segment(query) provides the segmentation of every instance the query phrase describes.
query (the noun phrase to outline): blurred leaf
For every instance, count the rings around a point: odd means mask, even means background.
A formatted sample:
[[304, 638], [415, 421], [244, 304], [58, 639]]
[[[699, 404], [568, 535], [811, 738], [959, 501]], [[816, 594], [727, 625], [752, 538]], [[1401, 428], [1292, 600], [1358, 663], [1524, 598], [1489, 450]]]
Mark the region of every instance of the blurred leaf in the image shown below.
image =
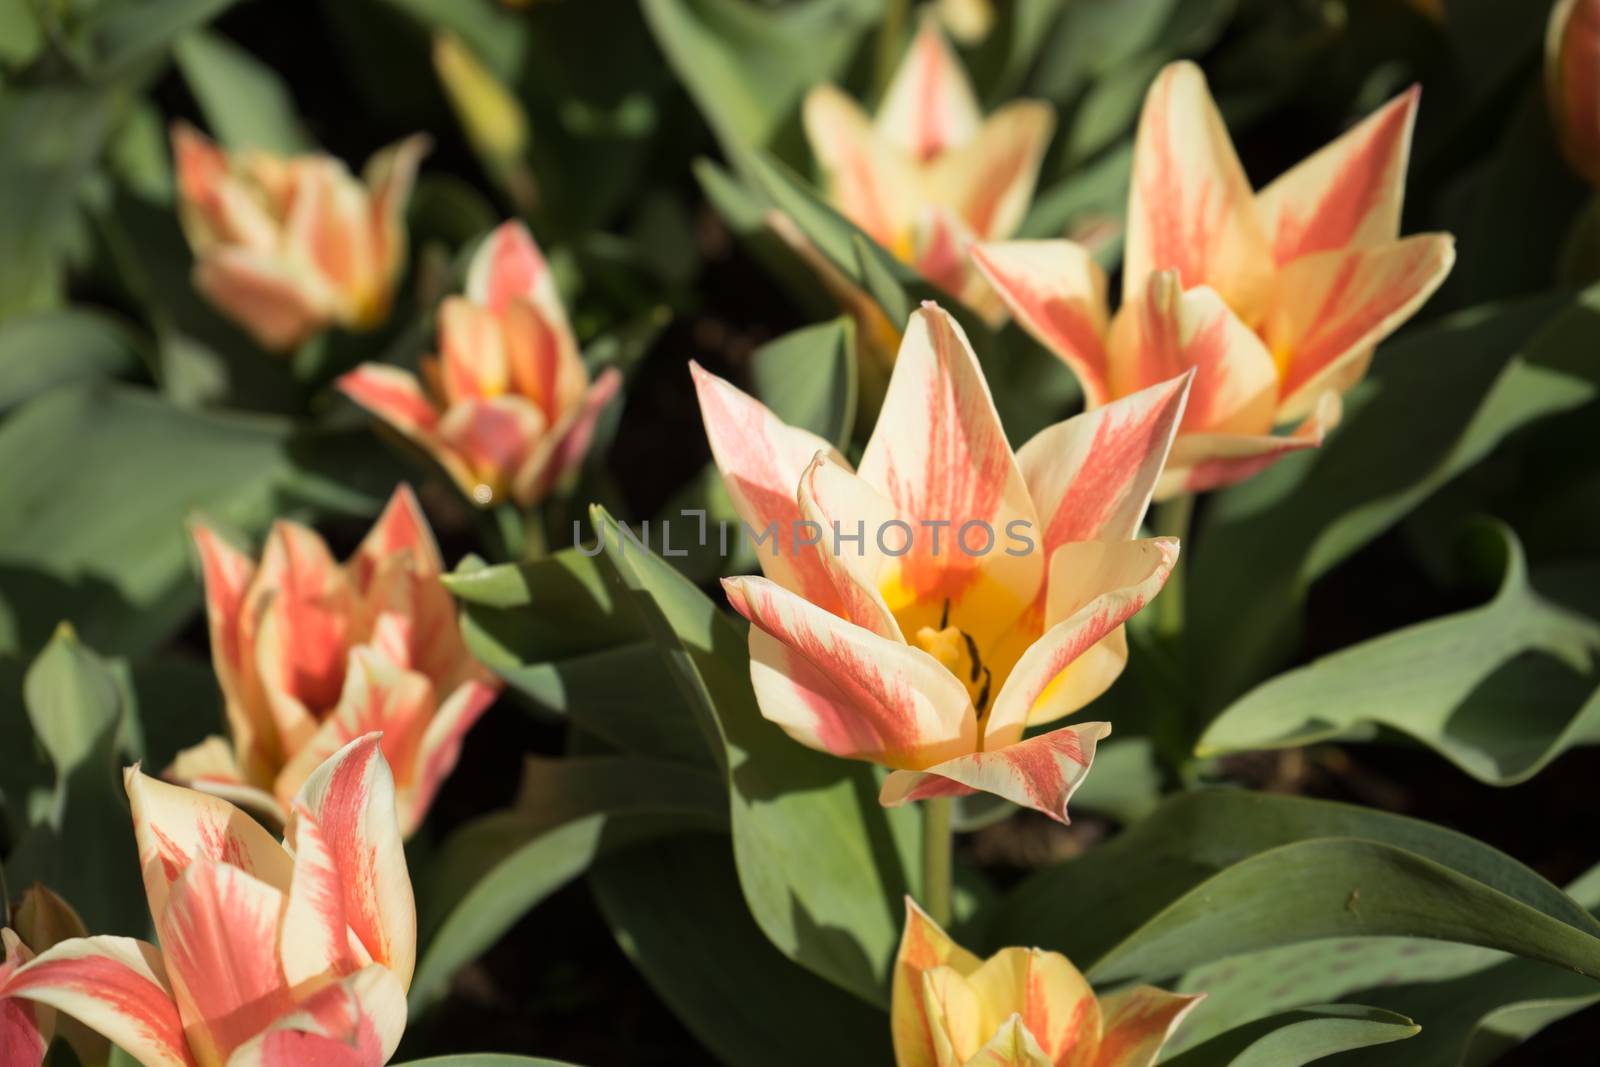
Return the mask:
[[750, 375], [754, 393], [780, 418], [791, 425], [806, 429], [841, 448], [846, 447], [855, 418], [857, 376], [854, 334], [850, 319], [842, 318], [797, 330], [760, 346], [751, 358]]
[[45, 29], [30, 0], [0, 0], [0, 61], [9, 66], [22, 66], [34, 58], [46, 41]]
[[234, 4], [235, 0], [125, 0], [120, 3], [101, 6], [84, 24], [82, 35], [92, 43], [98, 73], [102, 76], [125, 73], [159, 58], [185, 33], [209, 23]]
[[886, 1016], [779, 955], [752, 920], [722, 835], [678, 838], [640, 845], [602, 859], [589, 876], [598, 903], [618, 941], [666, 1004], [691, 1032], [724, 1063], [785, 1067], [814, 1067], [819, 1064], [885, 1064], [892, 1061]]
[[676, 670], [678, 682], [711, 735], [722, 740], [729, 783], [736, 864], [751, 913], [771, 941], [790, 958], [873, 1003], [884, 1003], [889, 966], [900, 934], [901, 900], [920, 871], [920, 812], [908, 807], [887, 810], [878, 804], [878, 776], [864, 764], [834, 758], [799, 745], [761, 717], [751, 688], [746, 640], [740, 628], [663, 560], [625, 541], [613, 518], [596, 508], [594, 521], [608, 560], [634, 594], [641, 611]]
[[441, 995], [455, 971], [482, 953], [545, 897], [585, 871], [602, 851], [645, 836], [682, 832], [686, 827], [715, 828], [726, 818], [725, 791], [715, 775], [705, 770], [628, 757], [607, 756], [559, 759], [527, 758], [522, 792], [513, 808], [483, 816], [456, 830], [432, 857], [419, 881], [419, 928], [424, 948], [409, 995], [414, 1010]]
[[54, 386], [67, 382], [125, 376], [140, 365], [137, 341], [123, 324], [98, 311], [76, 307], [15, 316], [0, 323], [0, 413]]
[[1312, 1006], [1239, 1027], [1185, 1053], [1162, 1061], [1171, 1067], [1297, 1067], [1336, 1053], [1404, 1040], [1417, 1034], [1420, 1028], [1406, 1016], [1357, 1004], [1331, 1004]]
[[178, 67], [200, 106], [212, 135], [224, 146], [233, 150], [254, 149], [288, 156], [305, 151], [311, 146], [300, 125], [289, 90], [275, 71], [224, 37], [206, 30], [197, 30], [179, 38], [173, 51]]
[[25, 681], [24, 697], [34, 734], [54, 763], [58, 777], [65, 777], [86, 761], [116, 728], [122, 714], [122, 700], [117, 682], [104, 660], [81, 644], [70, 626], [63, 624], [30, 668]]
[[1600, 974], [1600, 924], [1561, 891], [1505, 854], [1463, 835], [1416, 820], [1324, 801], [1211, 789], [1178, 796], [1121, 836], [1084, 856], [1034, 875], [990, 910], [989, 939], [994, 944], [1030, 943], [1064, 952], [1097, 980], [1160, 979], [1209, 962], [1262, 949], [1332, 937], [1413, 936], [1495, 948], [1584, 973]]
[[1585, 699], [1595, 687], [1594, 654], [1600, 647], [1600, 624], [1549, 603], [1529, 586], [1523, 550], [1509, 529], [1495, 526], [1506, 559], [1499, 593], [1482, 607], [1408, 627], [1320, 659], [1256, 687], [1211, 722], [1197, 748], [1203, 758], [1250, 749], [1283, 748], [1371, 734], [1373, 725], [1388, 727], [1424, 743], [1479, 780], [1497, 786], [1526, 781], [1568, 747], [1600, 740], [1600, 695]]

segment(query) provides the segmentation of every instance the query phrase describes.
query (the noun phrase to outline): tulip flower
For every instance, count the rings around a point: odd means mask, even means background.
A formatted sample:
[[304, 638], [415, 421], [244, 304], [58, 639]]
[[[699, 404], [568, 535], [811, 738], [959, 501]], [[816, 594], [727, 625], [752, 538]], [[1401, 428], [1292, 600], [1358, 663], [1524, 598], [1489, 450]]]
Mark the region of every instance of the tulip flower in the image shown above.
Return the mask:
[[14, 930], [0, 927], [0, 1067], [39, 1067], [51, 1042], [54, 1030], [54, 1013], [51, 1009], [11, 995], [9, 991], [15, 973], [36, 957]]
[[270, 351], [290, 350], [333, 323], [356, 330], [374, 327], [387, 318], [395, 285], [405, 261], [407, 240], [402, 216], [428, 139], [414, 135], [372, 156], [359, 182], [339, 160], [321, 153], [284, 157], [258, 151], [226, 152], [186, 123], [172, 126], [181, 223], [195, 257], [194, 282], [208, 299]]
[[803, 105], [804, 126], [834, 206], [878, 243], [952, 295], [994, 320], [1003, 310], [965, 253], [970, 242], [1005, 239], [1018, 228], [1031, 201], [1040, 165], [1055, 122], [1050, 106], [1040, 101], [1014, 100], [984, 119], [966, 75], [932, 17], [924, 20], [874, 119], [833, 84], [813, 88]]
[[584, 458], [599, 414], [621, 382], [614, 368], [590, 382], [549, 268], [529, 232], [518, 222], [502, 224], [478, 249], [469, 271], [466, 295], [447, 298], [439, 309], [439, 357], [423, 360], [431, 397], [412, 374], [387, 365], [365, 364], [340, 379], [342, 392], [433, 455], [475, 504], [486, 506], [509, 496], [522, 507], [532, 506]]
[[1053, 721], [1082, 707], [1111, 684], [1127, 660], [1122, 624], [1160, 590], [1178, 556], [1175, 539], [1134, 540], [1183, 409], [1189, 379], [1179, 378], [1042, 431], [1013, 455], [974, 354], [956, 321], [931, 302], [911, 316], [877, 423], [857, 472], [824, 440], [786, 424], [731, 384], [694, 368], [701, 409], [716, 464], [743, 523], [760, 533], [777, 532], [760, 559], [766, 577], [731, 578], [723, 583], [732, 606], [750, 621], [751, 677], [762, 714], [808, 747], [891, 767], [879, 799], [886, 805], [986, 790], [1065, 822], [1067, 801], [1085, 774], [1107, 723], [1086, 723], [1024, 738], [1025, 727]]
[[1572, 167], [1588, 182], [1600, 187], [1600, 4], [1590, 0], [1559, 0], [1551, 13], [1546, 36], [1545, 69], [1548, 102], [1560, 148]]
[[219, 798], [146, 777], [134, 766], [125, 775], [144, 884], [160, 947], [127, 937], [101, 936], [68, 939], [15, 969], [0, 985], [0, 997], [31, 1001], [75, 1018], [115, 1043], [146, 1067], [303, 1067], [308, 1064], [379, 1067], [393, 1054], [403, 1031], [416, 945], [414, 902], [396, 815], [394, 784], [375, 733], [348, 743], [311, 774], [294, 800], [283, 845], [244, 812]]
[[[1454, 260], [1452, 237], [1439, 233], [1398, 239], [1402, 194], [1418, 90], [1406, 92], [1259, 192], [1252, 192], [1200, 70], [1188, 62], [1165, 67], [1148, 93], [1136, 138], [1121, 309], [1108, 315], [1105, 276], [1085, 250], [1067, 241], [994, 243], [974, 248], [973, 257], [1022, 325], [1070, 366], [1093, 408], [1191, 368], [1197, 372], [1192, 394], [1157, 498], [1225, 486], [1251, 476], [1290, 451], [1317, 446], [1341, 416], [1341, 395], [1364, 376], [1375, 345], [1408, 319], [1444, 280]], [[1277, 435], [1273, 426], [1299, 421], [1291, 431]]]
[[983, 962], [958, 945], [908, 897], [906, 924], [893, 972], [891, 1020], [896, 1067], [1151, 1067], [1175, 1027], [1204, 995], [1176, 995], [1142, 984], [1099, 999], [1085, 978], [1063, 954], [1036, 949], [1006, 948]]
[[459, 629], [454, 602], [441, 583], [442, 559], [413, 492], [402, 485], [353, 557], [341, 567], [316, 532], [288, 521], [275, 524], [258, 565], [203, 524], [193, 530], [203, 570], [214, 666], [224, 695], [231, 742], [215, 736], [178, 755], [169, 776], [283, 821], [291, 814], [290, 802], [315, 768], [352, 739], [381, 729], [384, 753], [397, 779], [401, 827], [408, 837], [420, 823], [440, 784], [456, 764], [463, 737], [498, 693], [498, 682], [468, 653]]

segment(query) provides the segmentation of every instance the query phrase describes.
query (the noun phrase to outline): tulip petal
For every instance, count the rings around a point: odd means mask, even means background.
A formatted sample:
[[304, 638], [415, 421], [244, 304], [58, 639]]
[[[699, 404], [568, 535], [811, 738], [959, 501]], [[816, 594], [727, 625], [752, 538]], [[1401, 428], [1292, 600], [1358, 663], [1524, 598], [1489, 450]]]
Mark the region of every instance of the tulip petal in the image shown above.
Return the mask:
[[[1052, 1067], [1093, 1067], [1101, 1030], [1100, 1009], [1093, 990], [1079, 970], [1064, 956], [1057, 952], [1010, 947], [987, 959], [968, 979], [986, 1009], [1014, 1014]], [[1003, 1024], [1003, 1020], [985, 1017], [985, 1025], [992, 1029]]]
[[1267, 186], [1256, 198], [1257, 214], [1272, 244], [1275, 262], [1281, 267], [1298, 258], [1315, 253], [1372, 246], [1393, 241], [1398, 236], [1406, 170], [1421, 87], [1413, 86]]
[[264, 348], [275, 353], [293, 349], [326, 326], [331, 317], [334, 299], [328, 287], [316, 277], [242, 246], [217, 246], [200, 253], [194, 268], [194, 285], [225, 314], [245, 329]]
[[466, 295], [470, 301], [496, 312], [502, 311], [514, 301], [534, 302], [541, 285], [553, 284], [546, 261], [527, 227], [519, 221], [511, 220], [501, 224], [480, 244], [468, 268]]
[[762, 714], [802, 744], [843, 757], [864, 759], [894, 767], [927, 766], [976, 747], [976, 719], [970, 696], [956, 677], [925, 652], [887, 639], [841, 618], [764, 578], [733, 578], [722, 581], [731, 605], [753, 624], [750, 634], [751, 676]]
[[1181, 1021], [1205, 995], [1185, 995], [1173, 994], [1150, 986], [1140, 985], [1101, 998], [1102, 1034], [1099, 1053], [1093, 1067], [1151, 1067], [1156, 1061], [1163, 1046]]
[[1278, 421], [1303, 417], [1349, 363], [1362, 357], [1415, 313], [1443, 282], [1454, 262], [1453, 238], [1443, 234], [1425, 234], [1378, 246], [1309, 256], [1292, 262], [1281, 271], [1281, 295], [1268, 318], [1263, 331], [1273, 352], [1283, 353], [1286, 363]]
[[1085, 246], [1066, 240], [983, 242], [969, 249], [972, 259], [1021, 326], [1069, 366], [1084, 390], [1087, 406], [1094, 408], [1110, 399], [1105, 347], [1108, 318], [1106, 275]]
[[1019, 1015], [1013, 1014], [975, 1056], [967, 1061], [966, 1067], [1056, 1067], [1052, 1060], [1043, 1050]]
[[164, 963], [191, 1048], [202, 1063], [222, 1063], [234, 1049], [264, 1029], [293, 1006], [290, 990], [277, 960], [279, 921], [285, 905], [284, 892], [232, 866], [202, 858], [191, 863], [173, 885], [169, 901], [156, 923]]
[[179, 752], [162, 777], [175, 784], [212, 795], [269, 822], [282, 823], [283, 813], [276, 799], [271, 793], [248, 784], [238, 763], [234, 748], [227, 739], [214, 735], [196, 745]]
[[294, 871], [282, 917], [277, 950], [285, 978], [291, 987], [352, 973], [357, 965], [343, 900], [343, 890], [337, 866], [321, 828], [307, 810], [300, 808], [294, 812]]
[[878, 586], [891, 558], [881, 549], [879, 533], [899, 517], [892, 505], [861, 478], [819, 453], [800, 479], [798, 502], [802, 516], [822, 528], [818, 556], [833, 580], [839, 601], [838, 615], [887, 639], [904, 643], [904, 637]]
[[927, 176], [930, 197], [939, 203], [952, 205], [975, 237], [984, 240], [999, 240], [1010, 236], [1019, 226], [1031, 203], [1043, 155], [1055, 127], [1052, 108], [1042, 102], [1022, 100], [1006, 104], [988, 117], [975, 139], [935, 160]]
[[[1038, 526], [1032, 501], [995, 409], [986, 380], [958, 323], [930, 302], [911, 316], [875, 429], [865, 449], [859, 476], [892, 503], [897, 513], [916, 527], [910, 550], [900, 557], [887, 601], [906, 631], [938, 623], [943, 616], [986, 648], [1033, 602], [1043, 580], [1043, 563], [1036, 553], [1012, 555], [996, 547], [1015, 522]], [[970, 529], [986, 525], [990, 536], [987, 550], [973, 544]], [[942, 544], [934, 542], [942, 523]]]
[[[1024, 651], [995, 698], [986, 723], [984, 748], [991, 751], [1016, 743], [1027, 725], [1050, 722], [1079, 709], [1110, 686], [1121, 670], [1127, 655], [1125, 642], [1100, 643], [1147, 604], [1163, 587], [1177, 561], [1180, 547], [1175, 537], [1145, 540], [1073, 542], [1061, 546], [1052, 554], [1043, 635]], [[1092, 651], [1093, 660], [1079, 662]]]
[[1270, 280], [1270, 251], [1254, 210], [1253, 194], [1199, 67], [1182, 61], [1164, 67], [1147, 94], [1137, 134], [1128, 218], [1127, 247], [1124, 269], [1124, 304], [1141, 299], [1151, 273], [1176, 269], [1185, 287], [1210, 286], [1242, 317], [1252, 321], [1264, 301]]
[[735, 511], [756, 538], [773, 529], [769, 550], [762, 551], [759, 542], [757, 554], [764, 573], [775, 582], [827, 610], [836, 610], [839, 602], [831, 579], [813, 546], [800, 543], [798, 524], [803, 520], [796, 494], [802, 475], [818, 452], [843, 465], [843, 457], [822, 437], [785, 424], [759, 402], [722, 379], [690, 363], [708, 442]]
[[875, 127], [880, 137], [917, 161], [925, 163], [973, 138], [980, 126], [982, 117], [969, 78], [933, 19], [925, 19], [895, 73], [876, 116]]
[[267, 1030], [239, 1048], [228, 1061], [227, 1067], [380, 1067], [395, 1053], [406, 1022], [405, 991], [396, 976], [385, 967], [374, 965], [365, 968], [299, 1004], [294, 1011], [274, 1021]]
[[421, 825], [440, 787], [456, 766], [465, 736], [499, 695], [500, 686], [476, 679], [462, 684], [445, 699], [429, 723], [421, 741], [414, 769], [407, 784], [397, 792], [397, 808], [402, 834], [409, 837]]
[[487, 307], [458, 296], [445, 298], [440, 306], [438, 330], [441, 376], [444, 395], [450, 405], [489, 400], [504, 394], [510, 385], [511, 377], [501, 317]]
[[374, 962], [391, 968], [407, 988], [415, 965], [416, 939], [415, 906], [396, 814], [393, 777], [379, 747], [379, 737], [370, 734], [348, 744], [311, 774], [295, 800], [310, 812], [322, 830], [340, 874], [348, 923]]
[[100, 936], [66, 941], [45, 952], [12, 975], [3, 988], [5, 997], [20, 997], [49, 1006], [77, 1020], [122, 1048], [146, 1067], [195, 1067], [179, 1013], [166, 977], [160, 951], [147, 943], [124, 937]]
[[[474, 401], [454, 405], [446, 413], [439, 427], [439, 437], [443, 446], [459, 458], [460, 466], [451, 470], [462, 488], [475, 503], [486, 506], [502, 498], [526, 459], [538, 446], [548, 427], [542, 412], [525, 398], [515, 395], [503, 395], [487, 401]], [[468, 472], [466, 481], [460, 481], [458, 471]]]
[[0, 928], [0, 946], [5, 952], [0, 958], [0, 1067], [39, 1067], [49, 1046], [54, 1028], [54, 1012], [46, 1006], [7, 995], [7, 984], [14, 973], [35, 957], [10, 928]]
[[937, 1030], [926, 995], [924, 975], [942, 968], [959, 976], [972, 974], [980, 965], [978, 959], [957, 944], [909, 896], [905, 898], [906, 910], [905, 925], [892, 975], [891, 1021], [896, 1064], [900, 1067], [938, 1067]]
[[431, 141], [426, 135], [415, 134], [374, 154], [364, 167], [363, 178], [371, 201], [373, 260], [380, 280], [386, 290], [391, 289], [405, 263], [407, 243], [404, 216], [421, 160], [431, 148]]
[[349, 567], [353, 569], [358, 591], [366, 590], [381, 561], [399, 554], [409, 554], [415, 573], [420, 577], [434, 577], [444, 572], [443, 560], [428, 521], [414, 492], [409, 485], [401, 484], [395, 490], [379, 518], [358, 547]]
[[[254, 674], [254, 664], [249, 662], [254, 627], [245, 620], [244, 603], [257, 569], [252, 559], [232, 546], [211, 528], [198, 522], [191, 525], [191, 535], [199, 555], [206, 597], [207, 618], [214, 669], [225, 698], [225, 710], [237, 750], [255, 755], [251, 761], [270, 759], [277, 746], [276, 732]], [[235, 777], [243, 781], [243, 769], [234, 767]]]
[[922, 181], [910, 162], [879, 136], [857, 103], [833, 85], [813, 87], [803, 103], [803, 122], [814, 156], [826, 182], [829, 198], [845, 216], [886, 249], [903, 259], [910, 253], [907, 244]]
[[287, 889], [292, 873], [292, 860], [279, 843], [253, 819], [223, 799], [158, 781], [131, 767], [124, 774], [146, 891], [152, 916], [157, 922], [166, 909], [170, 887], [193, 861], [205, 859], [232, 865], [279, 889]]
[[987, 792], [1067, 824], [1067, 802], [1089, 772], [1097, 742], [1110, 734], [1111, 725], [1100, 721], [1076, 724], [1032, 737], [995, 751], [974, 752], [919, 771], [895, 770], [883, 781], [879, 803], [891, 807], [912, 801]]
[[1279, 435], [1207, 434], [1179, 435], [1157, 485], [1154, 499], [1161, 500], [1182, 493], [1202, 492], [1248, 479], [1289, 453], [1320, 446], [1324, 438], [1341, 420], [1342, 404], [1338, 393], [1331, 390], [1322, 394], [1314, 411], [1291, 433]]
[[379, 417], [401, 432], [416, 439], [426, 447], [435, 447], [433, 433], [439, 420], [439, 414], [413, 374], [395, 367], [373, 363], [366, 363], [340, 377], [336, 386], [351, 400]]
[[941, 1067], [956, 1067], [971, 1062], [984, 1037], [982, 1006], [975, 992], [964, 977], [951, 967], [941, 966], [920, 973], [920, 998], [922, 1005], [922, 1017], [926, 1024], [933, 1054], [931, 1062]]
[[576, 407], [568, 409], [563, 422], [554, 427], [518, 472], [512, 486], [513, 497], [525, 507], [537, 502], [564, 477], [579, 466], [588, 452], [599, 417], [622, 385], [622, 375], [615, 367], [607, 367], [587, 389]]

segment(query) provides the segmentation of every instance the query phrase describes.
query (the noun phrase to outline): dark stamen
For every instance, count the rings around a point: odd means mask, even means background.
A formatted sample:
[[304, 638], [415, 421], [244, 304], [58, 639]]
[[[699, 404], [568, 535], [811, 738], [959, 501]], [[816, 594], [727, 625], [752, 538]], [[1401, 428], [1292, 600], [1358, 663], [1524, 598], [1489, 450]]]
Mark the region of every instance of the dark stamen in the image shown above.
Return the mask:
[[972, 664], [970, 675], [970, 681], [976, 683], [983, 668], [977, 647], [974, 639], [964, 631], [959, 631], [966, 645], [967, 651]]
[[992, 671], [987, 667], [983, 667], [983, 683], [976, 703], [976, 707], [980, 715], [986, 714], [992, 680]]
[[943, 602], [942, 612], [938, 629], [942, 630], [948, 627], [950, 605], [950, 598], [946, 598]]

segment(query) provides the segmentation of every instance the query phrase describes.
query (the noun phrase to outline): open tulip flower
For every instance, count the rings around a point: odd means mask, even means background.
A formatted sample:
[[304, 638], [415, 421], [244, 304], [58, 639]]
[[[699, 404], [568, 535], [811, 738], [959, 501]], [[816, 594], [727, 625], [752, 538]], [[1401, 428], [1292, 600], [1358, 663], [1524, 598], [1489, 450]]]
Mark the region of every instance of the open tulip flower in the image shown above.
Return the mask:
[[1172, 994], [1150, 986], [1137, 986], [1098, 999], [1086, 979], [1064, 955], [1037, 949], [1007, 948], [982, 962], [957, 944], [908, 897], [906, 923], [893, 974], [891, 1021], [896, 1067], [1151, 1067], [1171, 1033], [1202, 996]]
[[287, 520], [275, 524], [258, 565], [202, 524], [193, 530], [204, 576], [214, 666], [224, 695], [232, 740], [213, 737], [179, 755], [168, 775], [282, 820], [290, 814], [289, 803], [315, 768], [352, 739], [381, 729], [384, 753], [397, 778], [400, 823], [408, 836], [420, 823], [440, 784], [455, 765], [463, 737], [498, 693], [498, 682], [468, 653], [459, 630], [455, 604], [440, 581], [442, 559], [412, 490], [402, 485], [348, 564], [338, 565], [316, 532]]
[[760, 532], [776, 527], [777, 537], [761, 560], [766, 576], [724, 580], [730, 603], [750, 621], [751, 675], [762, 713], [804, 745], [893, 768], [879, 798], [886, 804], [988, 791], [1065, 821], [1067, 800], [1085, 774], [1107, 723], [1080, 724], [1024, 739], [1024, 729], [1075, 712], [1111, 684], [1124, 665], [1128, 650], [1120, 625], [1160, 590], [1178, 556], [1175, 539], [1133, 540], [1183, 410], [1189, 378], [1178, 378], [1042, 431], [1013, 455], [975, 356], [955, 320], [929, 303], [911, 316], [875, 429], [856, 473], [826, 441], [785, 423], [728, 383], [695, 368], [700, 404], [713, 455], [741, 520]]
[[393, 1054], [406, 1024], [406, 995], [416, 958], [415, 907], [396, 816], [393, 782], [376, 735], [367, 735], [338, 750], [308, 778], [294, 801], [283, 845], [243, 812], [220, 798], [148, 778], [134, 766], [125, 775], [146, 893], [160, 946], [114, 935], [69, 939], [15, 968], [0, 985], [0, 1006], [19, 998], [53, 1008], [104, 1035], [146, 1067], [379, 1067]]
[[466, 295], [446, 298], [439, 311], [439, 357], [424, 360], [423, 368], [432, 396], [412, 374], [391, 366], [367, 363], [340, 379], [341, 391], [432, 454], [473, 501], [483, 507], [509, 496], [524, 508], [535, 503], [586, 454], [597, 417], [621, 382], [614, 367], [590, 382], [549, 267], [526, 228], [515, 221], [501, 225], [480, 247], [470, 267]]
[[[1021, 324], [1071, 367], [1093, 408], [1194, 367], [1197, 376], [1172, 457], [1157, 489], [1158, 498], [1209, 489], [1246, 479], [1289, 451], [1317, 446], [1341, 416], [1341, 394], [1364, 376], [1375, 345], [1410, 317], [1442, 282], [1454, 261], [1453, 240], [1443, 233], [1397, 238], [1417, 89], [1406, 92], [1263, 189], [1253, 193], [1199, 69], [1188, 62], [1165, 67], [1146, 97], [1136, 142], [1120, 310], [1108, 316], [1105, 277], [1086, 250], [1067, 241], [1005, 242], [976, 246], [971, 254]], [[1299, 421], [1291, 432], [1275, 435], [1273, 426]]]
[[1015, 100], [984, 119], [970, 83], [933, 18], [926, 18], [893, 79], [874, 120], [835, 85], [818, 86], [809, 93], [803, 108], [804, 126], [834, 206], [872, 238], [932, 282], [990, 319], [1002, 318], [1005, 311], [968, 259], [967, 248], [972, 241], [1000, 240], [1013, 234], [1031, 203], [1040, 164], [1055, 124], [1051, 108], [1041, 101]]
[[213, 304], [251, 333], [262, 346], [273, 351], [289, 350], [334, 323], [353, 329], [368, 329], [385, 321], [406, 254], [404, 211], [427, 140], [417, 135], [375, 154], [360, 181], [340, 161], [323, 153], [282, 157], [259, 151], [226, 152], [190, 126], [179, 121], [172, 129], [181, 223], [195, 257], [194, 282]]

